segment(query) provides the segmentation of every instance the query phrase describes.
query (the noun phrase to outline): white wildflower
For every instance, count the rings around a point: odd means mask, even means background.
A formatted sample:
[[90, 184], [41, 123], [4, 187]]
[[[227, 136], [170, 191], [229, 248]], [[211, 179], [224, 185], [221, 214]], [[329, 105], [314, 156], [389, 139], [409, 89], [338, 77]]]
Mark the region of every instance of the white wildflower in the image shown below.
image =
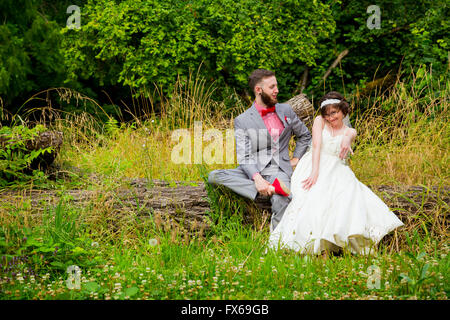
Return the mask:
[[153, 238], [151, 240], [150, 238], [148, 242], [149, 244], [149, 245], [153, 247], [157, 246], [158, 242], [157, 239]]

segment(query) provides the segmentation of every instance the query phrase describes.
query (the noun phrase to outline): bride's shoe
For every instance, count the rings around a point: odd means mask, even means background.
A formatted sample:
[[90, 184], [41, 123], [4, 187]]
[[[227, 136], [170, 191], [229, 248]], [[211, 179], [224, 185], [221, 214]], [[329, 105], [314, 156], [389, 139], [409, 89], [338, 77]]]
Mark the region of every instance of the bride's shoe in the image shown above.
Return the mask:
[[283, 181], [276, 178], [272, 184], [270, 185], [274, 187], [274, 192], [283, 196], [289, 196], [291, 192], [289, 188], [287, 187]]

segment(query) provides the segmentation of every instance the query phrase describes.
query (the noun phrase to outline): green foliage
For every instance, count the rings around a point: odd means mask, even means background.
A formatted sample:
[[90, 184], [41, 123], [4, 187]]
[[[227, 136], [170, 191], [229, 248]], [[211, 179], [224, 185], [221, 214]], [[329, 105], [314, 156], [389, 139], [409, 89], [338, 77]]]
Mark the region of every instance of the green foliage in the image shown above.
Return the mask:
[[112, 118], [109, 118], [105, 125], [105, 130], [107, 135], [112, 138], [117, 134], [118, 134], [121, 128], [119, 127], [119, 123], [116, 119]]
[[[373, 79], [396, 74], [400, 67], [407, 72], [422, 65], [433, 70], [434, 80], [443, 82], [448, 71], [449, 31], [449, 6], [446, 0], [394, 0], [381, 0], [376, 3], [381, 9], [381, 29], [367, 28], [368, 7], [374, 3], [369, 0], [326, 0], [318, 1], [296, 0], [272, 0], [268, 1], [240, 0], [211, 1], [201, 0], [180, 1], [140, 0], [64, 0], [55, 2], [44, 0], [3, 0], [0, 4], [0, 96], [8, 112], [18, 111], [26, 97], [50, 87], [70, 87], [95, 98], [105, 99], [100, 104], [113, 104], [118, 100], [126, 104], [132, 100], [130, 92], [143, 96], [154, 95], [153, 88], [157, 86], [156, 104], [163, 95], [173, 95], [177, 80], [188, 81], [190, 73], [199, 69], [207, 87], [215, 81], [218, 89], [212, 97], [230, 107], [236, 103], [228, 98], [234, 90], [243, 96], [248, 96], [247, 76], [255, 68], [268, 68], [277, 72], [281, 101], [291, 98], [307, 67], [309, 71], [305, 93], [314, 100], [326, 91], [335, 90], [353, 94]], [[66, 28], [67, 6], [77, 4], [81, 10], [81, 30]], [[345, 48], [350, 51], [333, 70], [324, 84], [322, 78], [334, 60]], [[73, 112], [84, 107], [59, 99], [61, 109]], [[116, 113], [116, 106], [105, 111], [111, 114]], [[93, 113], [96, 109], [89, 105], [86, 110]], [[47, 93], [46, 99], [58, 97]]]
[[47, 207], [42, 216], [42, 224], [30, 228], [26, 226], [26, 219], [22, 218], [22, 213], [11, 206], [11, 214], [16, 217], [20, 217], [13, 223], [0, 226], [0, 253], [3, 259], [0, 270], [6, 277], [19, 273], [33, 275], [48, 273], [57, 274], [65, 273], [68, 266], [75, 265], [82, 267], [88, 267], [96, 264], [100, 261], [90, 240], [83, 232], [83, 224], [78, 220], [79, 212], [69, 205], [68, 198], [63, 195], [55, 208]]
[[[432, 69], [435, 75], [434, 80], [444, 81], [442, 77], [448, 72], [448, 60], [450, 24], [447, 17], [450, 15], [448, 1], [442, 0], [423, 0], [419, 1], [411, 0], [382, 0], [375, 2], [368, 0], [346, 0], [341, 1], [327, 1], [331, 6], [336, 24], [336, 30], [331, 39], [327, 40], [328, 44], [323, 55], [325, 59], [320, 60], [317, 67], [310, 71], [311, 81], [307, 89], [310, 95], [316, 95], [320, 96], [325, 92], [332, 90], [347, 92], [356, 91], [357, 86], [389, 74], [395, 76], [400, 69], [405, 70], [408, 75], [410, 70], [422, 65]], [[366, 22], [372, 13], [367, 13], [367, 7], [376, 4], [380, 9], [380, 29], [369, 29]], [[349, 53], [333, 71], [323, 86], [322, 77], [333, 61], [343, 49], [348, 49]]]
[[[422, 251], [417, 254], [410, 252], [405, 253], [406, 257], [404, 258], [409, 258], [409, 261], [405, 264], [409, 266], [408, 272], [400, 273], [397, 277], [404, 286], [402, 289], [403, 297], [405, 297], [412, 294], [416, 296], [420, 291], [424, 291], [424, 285], [426, 281], [432, 277], [429, 273], [430, 263], [426, 260], [427, 252]], [[411, 242], [408, 232], [407, 234], [408, 242], [410, 245], [416, 241], [417, 241], [417, 232], [415, 232], [414, 240]], [[420, 244], [421, 240], [418, 241]]]
[[334, 24], [329, 6], [318, 1], [292, 0], [274, 0], [267, 2], [244, 0], [237, 1], [199, 0], [187, 2], [175, 0], [166, 1], [128, 0], [124, 1], [103, 0], [90, 2], [82, 9], [82, 28], [78, 30], [63, 30], [64, 39], [63, 46], [70, 80], [95, 78], [102, 85], [119, 83], [144, 90], [156, 83], [168, 94], [179, 75], [187, 77], [190, 70], [196, 70], [203, 62], [202, 73], [208, 81], [218, 80], [222, 84], [227, 84], [241, 90], [245, 89], [248, 75], [254, 68], [263, 67], [280, 71], [280, 83], [284, 86], [292, 86], [297, 79], [302, 64], [313, 65], [320, 54], [320, 43], [334, 31]]
[[52, 147], [42, 149], [32, 150], [31, 151], [26, 148], [26, 143], [39, 135], [39, 133], [45, 130], [45, 126], [38, 125], [31, 129], [23, 125], [19, 125], [11, 128], [5, 126], [0, 128], [0, 136], [1, 140], [0, 151], [0, 187], [4, 187], [12, 184], [16, 184], [22, 182], [26, 182], [32, 179], [39, 178], [39, 179], [44, 178], [43, 173], [37, 170], [32, 171], [30, 176], [28, 170], [31, 163], [41, 155], [52, 150]]
[[1, 0], [0, 5], [0, 15], [1, 19], [0, 30], [0, 93], [6, 106], [15, 98], [23, 94], [27, 94], [61, 84], [64, 79], [63, 56], [60, 51], [61, 37], [57, 23], [49, 19], [38, 10], [43, 1], [33, 0], [21, 0], [17, 1], [9, 0]]
[[[310, 68], [309, 84], [306, 91], [312, 96], [330, 90], [354, 91], [360, 83], [398, 71], [400, 63], [406, 69], [420, 65], [433, 65], [433, 71], [441, 75], [446, 72], [449, 46], [448, 36], [449, 26], [447, 21], [448, 5], [445, 1], [379, 1], [381, 29], [369, 29], [367, 25], [369, 1], [326, 1], [274, 0], [267, 2], [257, 2], [248, 0], [232, 1], [209, 1], [197, 0], [188, 2], [174, 1], [123, 1], [104, 0], [88, 3], [82, 10], [83, 27], [79, 30], [63, 30], [65, 55], [71, 80], [96, 79], [102, 85], [123, 84], [145, 91], [154, 84], [161, 86], [164, 93], [170, 94], [178, 76], [187, 78], [190, 71], [195, 70], [202, 64], [202, 74], [209, 82], [216, 81], [219, 86], [230, 86], [241, 92], [247, 90], [247, 76], [253, 69], [261, 67], [276, 70], [280, 88], [280, 100], [290, 98], [306, 67]], [[324, 86], [322, 80], [323, 75], [336, 57], [346, 48], [350, 52], [333, 71]]]

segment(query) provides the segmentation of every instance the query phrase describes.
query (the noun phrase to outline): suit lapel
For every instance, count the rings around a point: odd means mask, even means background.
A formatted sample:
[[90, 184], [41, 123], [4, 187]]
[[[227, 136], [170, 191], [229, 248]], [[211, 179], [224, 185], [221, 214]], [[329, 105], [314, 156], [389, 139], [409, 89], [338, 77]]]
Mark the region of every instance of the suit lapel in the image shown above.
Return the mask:
[[282, 122], [285, 128], [287, 127], [287, 124], [285, 120], [284, 114], [279, 106], [279, 104], [276, 104], [275, 106], [275, 110], [277, 115]]
[[261, 116], [256, 108], [254, 103], [250, 109], [250, 116], [251, 118], [254, 122], [256, 126], [256, 129], [262, 130], [266, 130], [265, 131], [267, 135], [266, 140], [269, 145], [271, 145], [273, 141], [273, 140]]
[[250, 109], [250, 114], [251, 118], [255, 123], [258, 129], [267, 129], [263, 120], [261, 116], [254, 105], [254, 103]]
[[284, 126], [284, 128], [280, 135], [278, 139], [280, 139], [277, 141], [280, 141], [282, 136], [287, 132], [286, 128], [287, 128], [289, 124], [286, 122], [284, 113], [283, 112], [279, 106], [280, 105], [276, 104], [276, 109], [275, 109], [277, 114], [279, 118], [282, 122]]

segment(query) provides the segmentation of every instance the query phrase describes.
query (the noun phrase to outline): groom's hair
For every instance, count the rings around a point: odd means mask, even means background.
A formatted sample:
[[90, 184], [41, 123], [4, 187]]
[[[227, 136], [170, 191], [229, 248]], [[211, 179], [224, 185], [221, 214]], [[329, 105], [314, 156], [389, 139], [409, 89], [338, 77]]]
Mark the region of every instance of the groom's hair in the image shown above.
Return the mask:
[[[342, 111], [345, 117], [349, 112], [349, 104], [346, 100], [344, 96], [338, 92], [334, 91], [330, 91], [322, 97], [319, 101], [319, 106], [322, 117], [326, 115], [328, 108], [333, 107], [335, 107]], [[332, 104], [326, 105], [322, 108], [320, 108], [321, 103], [326, 100], [328, 99], [335, 99], [340, 100], [340, 102], [336, 104]]]
[[265, 78], [275, 76], [275, 73], [272, 71], [264, 69], [255, 69], [250, 75], [248, 79], [248, 83], [251, 90], [254, 92], [255, 87], [259, 82]]

